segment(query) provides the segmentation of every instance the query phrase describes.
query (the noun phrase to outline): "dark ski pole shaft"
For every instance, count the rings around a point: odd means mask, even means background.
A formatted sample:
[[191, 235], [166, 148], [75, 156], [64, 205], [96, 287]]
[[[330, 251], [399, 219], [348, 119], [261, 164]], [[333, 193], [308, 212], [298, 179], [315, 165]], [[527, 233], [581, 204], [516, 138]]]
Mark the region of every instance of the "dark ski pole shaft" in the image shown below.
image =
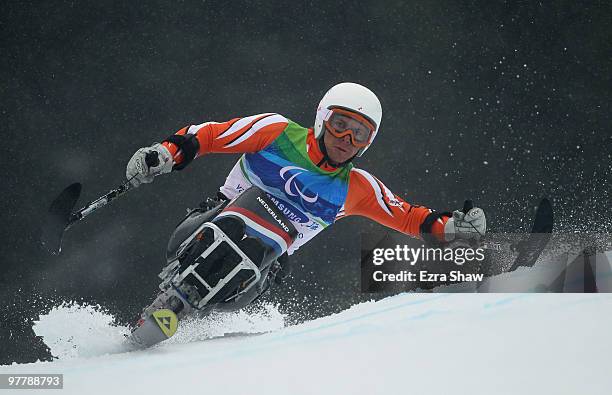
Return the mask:
[[104, 195], [89, 203], [85, 206], [79, 210], [70, 214], [68, 222], [66, 225], [65, 230], [69, 228], [75, 223], [81, 220], [90, 214], [102, 207], [103, 207], [120, 196], [124, 194], [131, 189], [131, 184], [129, 180], [116, 188], [111, 190]]
[[[46, 220], [42, 226], [40, 242], [43, 247], [50, 253], [55, 255], [61, 253], [61, 244], [64, 232], [69, 228], [87, 216], [121, 196], [132, 189], [131, 179], [87, 204], [82, 209], [72, 212], [77, 202], [82, 188], [80, 183], [74, 183], [65, 188], [51, 204], [48, 211]], [[160, 163], [156, 152], [152, 151], [145, 156], [145, 161], [148, 167], [155, 167]]]

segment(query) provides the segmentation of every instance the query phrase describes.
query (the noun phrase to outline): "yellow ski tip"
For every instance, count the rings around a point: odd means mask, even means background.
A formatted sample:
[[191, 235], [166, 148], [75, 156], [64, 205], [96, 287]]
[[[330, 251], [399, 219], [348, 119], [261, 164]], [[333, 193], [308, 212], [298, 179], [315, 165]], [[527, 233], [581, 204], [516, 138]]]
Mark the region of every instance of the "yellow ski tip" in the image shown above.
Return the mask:
[[151, 317], [152, 316], [159, 327], [165, 335], [169, 338], [174, 335], [177, 329], [178, 325], [178, 320], [175, 313], [168, 309], [161, 309], [152, 313]]

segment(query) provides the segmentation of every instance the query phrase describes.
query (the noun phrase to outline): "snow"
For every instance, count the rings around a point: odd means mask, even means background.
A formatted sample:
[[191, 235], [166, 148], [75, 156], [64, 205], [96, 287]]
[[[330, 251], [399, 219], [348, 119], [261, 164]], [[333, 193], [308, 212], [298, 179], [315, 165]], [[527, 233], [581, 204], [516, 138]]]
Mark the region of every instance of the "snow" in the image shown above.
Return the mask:
[[610, 330], [612, 319], [612, 296], [605, 294], [417, 294], [409, 293], [357, 305], [340, 313], [293, 326], [285, 326], [283, 317], [274, 306], [262, 306], [259, 311], [224, 314], [184, 325], [174, 339], [149, 350], [122, 352], [122, 337], [127, 329], [112, 324], [112, 315], [97, 308], [75, 304], [60, 306], [41, 318], [34, 328], [60, 359], [53, 361], [0, 367], [0, 373], [63, 373], [65, 394], [152, 393], [263, 394], [381, 394], [397, 393], [544, 394], [608, 394], [612, 385], [611, 367], [612, 345]]

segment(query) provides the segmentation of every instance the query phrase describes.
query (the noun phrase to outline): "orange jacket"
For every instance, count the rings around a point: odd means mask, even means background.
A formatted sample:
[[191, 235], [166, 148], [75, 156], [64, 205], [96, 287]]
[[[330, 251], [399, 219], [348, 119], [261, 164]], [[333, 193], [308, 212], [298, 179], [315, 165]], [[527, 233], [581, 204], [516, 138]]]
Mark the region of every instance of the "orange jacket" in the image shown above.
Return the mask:
[[[358, 215], [366, 217], [395, 230], [412, 236], [421, 237], [422, 226], [433, 211], [429, 208], [408, 203], [393, 193], [378, 179], [364, 170], [353, 168], [350, 174], [348, 193], [343, 207], [335, 219]], [[182, 128], [176, 134], [181, 136], [194, 135], [198, 143], [197, 157], [210, 153], [241, 153], [258, 152], [273, 142], [285, 129], [289, 121], [281, 115], [268, 113], [242, 118], [235, 118], [226, 122], [209, 122]], [[324, 156], [314, 135], [312, 129], [308, 129], [307, 152], [313, 164], [318, 164], [321, 169], [331, 172], [335, 168], [323, 160]], [[444, 225], [448, 219], [448, 215], [438, 215], [429, 226], [429, 231], [443, 241]], [[175, 163], [180, 164], [183, 160], [183, 155], [176, 144], [167, 141], [163, 143], [175, 157]]]

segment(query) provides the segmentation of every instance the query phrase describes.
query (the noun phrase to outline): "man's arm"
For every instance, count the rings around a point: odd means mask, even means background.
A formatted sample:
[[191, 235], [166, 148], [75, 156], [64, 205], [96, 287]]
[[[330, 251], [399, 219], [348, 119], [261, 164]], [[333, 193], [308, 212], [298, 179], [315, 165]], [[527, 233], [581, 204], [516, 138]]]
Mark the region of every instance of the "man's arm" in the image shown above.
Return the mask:
[[[132, 157], [128, 163], [126, 171], [126, 176], [134, 186], [144, 183], [152, 182], [155, 176], [175, 170], [182, 170], [194, 159], [209, 153], [217, 152], [222, 153], [235, 153], [256, 152], [263, 149], [275, 140], [287, 126], [288, 120], [280, 114], [266, 113], [243, 118], [236, 118], [226, 122], [208, 122], [198, 125], [186, 126], [159, 143], [139, 149]], [[150, 167], [145, 160], [146, 156], [153, 153], [157, 156], [157, 165]]]
[[[179, 167], [184, 161], [193, 159], [209, 153], [235, 153], [256, 152], [264, 148], [277, 138], [286, 127], [288, 122], [286, 118], [281, 115], [272, 113], [265, 113], [242, 118], [235, 118], [226, 122], [208, 122], [198, 125], [193, 125], [185, 127], [166, 139], [162, 144], [167, 148], [174, 157], [175, 166]], [[185, 149], [187, 144], [193, 145], [193, 149]]]
[[354, 168], [351, 172], [349, 183], [349, 189], [344, 208], [338, 215], [338, 219], [345, 216], [356, 215], [364, 216], [390, 228], [409, 235], [422, 238], [424, 234], [432, 234], [440, 241], [444, 241], [444, 227], [451, 215], [450, 213], [439, 213], [426, 207], [409, 204], [394, 194], [379, 180], [364, 170]]

